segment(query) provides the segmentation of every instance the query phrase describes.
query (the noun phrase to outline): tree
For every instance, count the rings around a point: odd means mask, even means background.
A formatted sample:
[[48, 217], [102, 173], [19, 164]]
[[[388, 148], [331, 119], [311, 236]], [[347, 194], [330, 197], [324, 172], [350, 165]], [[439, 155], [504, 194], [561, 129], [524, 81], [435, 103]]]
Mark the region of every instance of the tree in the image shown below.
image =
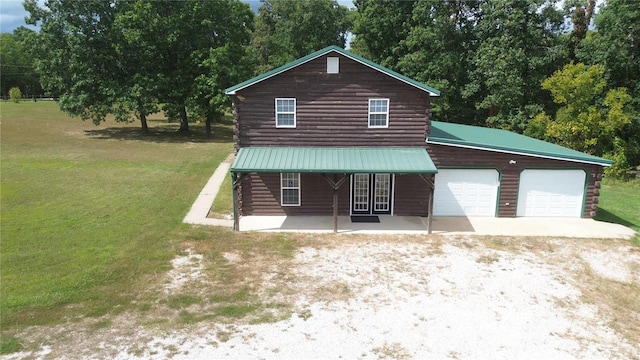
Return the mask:
[[477, 122], [479, 114], [475, 107], [476, 98], [462, 96], [462, 92], [469, 81], [469, 70], [472, 66], [471, 59], [477, 46], [477, 39], [474, 30], [474, 25], [479, 14], [480, 1], [450, 1], [433, 0], [418, 2], [413, 9], [412, 16], [413, 26], [405, 38], [399, 42], [402, 53], [397, 66], [401, 73], [439, 89], [442, 96], [433, 100], [432, 114], [437, 120], [472, 124]]
[[43, 87], [55, 97], [59, 97], [59, 107], [68, 114], [80, 117], [84, 120], [92, 120], [96, 125], [104, 120], [107, 115], [112, 112], [122, 89], [121, 81], [123, 74], [120, 61], [114, 48], [119, 43], [120, 35], [113, 26], [114, 20], [128, 2], [98, 1], [82, 2], [70, 0], [52, 0], [47, 2], [46, 7], [41, 8], [36, 0], [25, 0], [24, 7], [31, 14], [27, 22], [33, 25], [40, 24], [40, 30], [37, 36], [33, 36], [30, 41], [31, 50], [35, 57], [35, 67], [40, 74]]
[[481, 4], [480, 20], [477, 26], [478, 47], [471, 61], [473, 65], [470, 75], [470, 81], [463, 93], [464, 97], [479, 98], [476, 107], [486, 111], [486, 125], [521, 132], [525, 129], [530, 119], [541, 110], [540, 103], [545, 97], [538, 85], [553, 71], [562, 55], [562, 49], [552, 30], [559, 27], [557, 12], [551, 3], [544, 0], [491, 0]]
[[348, 32], [351, 28], [349, 10], [344, 6], [338, 4], [336, 0], [300, 0], [296, 1], [284, 0], [261, 0], [262, 4], [259, 8], [252, 45], [258, 67], [256, 71], [260, 73], [275, 67], [279, 66], [330, 45], [345, 47]]
[[354, 0], [354, 4], [357, 10], [354, 20], [353, 32], [355, 37], [352, 43], [352, 50], [357, 53], [379, 64], [397, 71], [397, 65], [404, 54], [401, 50], [401, 42], [405, 40], [412, 28], [413, 8], [420, 2], [416, 0], [394, 1], [360, 0]]
[[600, 64], [605, 66], [607, 80], [612, 87], [627, 87], [634, 98], [635, 105], [640, 105], [640, 8], [636, 0], [608, 0], [605, 5], [595, 17], [596, 31], [590, 32], [577, 49], [577, 56], [579, 60], [589, 65], [594, 64]]
[[620, 136], [621, 132], [625, 125], [630, 124], [630, 109], [628, 105], [632, 99], [625, 88], [606, 89], [607, 85], [604, 76], [604, 66], [600, 65], [588, 66], [580, 63], [576, 64], [571, 63], [542, 82], [542, 88], [550, 92], [554, 100], [560, 107], [553, 118], [545, 113], [540, 113], [532, 122], [532, 126], [525, 133], [532, 136], [542, 137], [555, 143], [580, 151], [599, 156], [604, 156], [616, 158], [618, 162], [613, 169], [616, 173], [625, 173], [629, 168], [624, 151], [624, 140]]
[[603, 64], [605, 72], [604, 76], [610, 88], [626, 88], [631, 98], [629, 105], [630, 111], [630, 123], [626, 125], [620, 133], [620, 144], [624, 144], [624, 152], [629, 163], [636, 166], [640, 165], [640, 8], [636, 0], [607, 0], [605, 4], [594, 17], [595, 23], [595, 31], [589, 31], [576, 50], [576, 56], [582, 62], [588, 65]]
[[253, 68], [247, 54], [247, 49], [251, 39], [251, 31], [253, 27], [254, 16], [250, 8], [239, 2], [231, 2], [226, 11], [211, 15], [219, 18], [209, 18], [217, 24], [224, 24], [225, 26], [215, 30], [217, 43], [208, 49], [208, 54], [204, 52], [201, 64], [201, 73], [194, 79], [192, 92], [188, 102], [194, 114], [205, 118], [207, 136], [211, 136], [211, 124], [222, 117], [231, 104], [230, 98], [224, 94], [223, 90], [253, 75]]
[[42, 93], [38, 78], [33, 68], [33, 62], [28, 52], [23, 43], [32, 31], [23, 27], [15, 30], [13, 34], [9, 33], [0, 33], [0, 94], [4, 96], [8, 95], [9, 88], [17, 87], [23, 89], [27, 95], [33, 95]]
[[[226, 46], [229, 42], [238, 41], [238, 46], [246, 45], [248, 37], [252, 16], [249, 6], [236, 0], [202, 1], [99, 1], [49, 0], [42, 9], [36, 0], [25, 0], [25, 7], [31, 14], [29, 23], [41, 23], [41, 29], [33, 44], [37, 68], [43, 78], [43, 84], [55, 96], [59, 96], [59, 106], [63, 111], [98, 124], [111, 112], [118, 121], [130, 121], [134, 113], [140, 121], [143, 131], [147, 131], [146, 116], [158, 110], [158, 102], [163, 103], [166, 111], [181, 118], [180, 131], [188, 132], [187, 105], [194, 94], [194, 83], [211, 72], [206, 63], [213, 49]], [[219, 93], [225, 88], [210, 88], [210, 93]], [[237, 51], [229, 51], [225, 55], [238, 55]], [[206, 106], [194, 101], [193, 107]], [[232, 63], [238, 59], [228, 59]], [[225, 85], [217, 82], [217, 86]]]
[[[210, 121], [220, 106], [219, 95], [225, 87], [231, 86], [237, 78], [232, 76], [228, 78], [229, 83], [217, 81], [213, 78], [222, 76], [218, 72], [234, 73], [229, 67], [213, 69], [209, 66], [210, 57], [229, 56], [228, 59], [217, 59], [219, 64], [225, 62], [229, 65], [241, 62], [244, 55], [243, 48], [249, 42], [249, 33], [253, 23], [253, 15], [248, 5], [242, 2], [230, 0], [220, 1], [137, 1], [129, 12], [123, 15], [121, 25], [125, 32], [127, 48], [132, 48], [145, 62], [137, 61], [141, 78], [151, 74], [156, 74], [150, 81], [159, 100], [168, 116], [180, 120], [180, 132], [189, 132], [189, 127], [187, 106], [191, 105], [192, 111], [202, 113]], [[205, 88], [210, 85], [215, 87]]]
[[576, 61], [576, 50], [582, 41], [586, 36], [595, 8], [596, 0], [586, 0], [586, 5], [583, 6], [585, 0], [569, 0], [571, 1], [566, 1], [564, 5], [565, 9], [571, 13], [571, 20], [573, 28], [568, 38], [568, 56], [571, 61]]

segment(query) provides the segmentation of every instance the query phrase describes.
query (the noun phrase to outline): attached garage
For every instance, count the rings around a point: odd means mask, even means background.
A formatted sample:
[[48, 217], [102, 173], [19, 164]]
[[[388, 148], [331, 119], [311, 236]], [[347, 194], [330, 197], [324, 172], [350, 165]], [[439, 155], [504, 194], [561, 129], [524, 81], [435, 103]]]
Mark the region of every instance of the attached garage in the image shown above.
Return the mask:
[[434, 216], [475, 216], [494, 217], [496, 214], [496, 209], [498, 196], [499, 174], [497, 170], [493, 169], [440, 169], [435, 178], [434, 203]]
[[[436, 175], [433, 213], [437, 216], [560, 217], [579, 217], [592, 218], [596, 215], [600, 187], [604, 167], [612, 165], [611, 161], [511, 132], [503, 130], [458, 124], [432, 121], [426, 149], [439, 171]], [[496, 169], [492, 170], [475, 170], [471, 169]]]
[[586, 181], [586, 173], [582, 170], [523, 170], [520, 176], [517, 206], [517, 217], [581, 217], [584, 201]]

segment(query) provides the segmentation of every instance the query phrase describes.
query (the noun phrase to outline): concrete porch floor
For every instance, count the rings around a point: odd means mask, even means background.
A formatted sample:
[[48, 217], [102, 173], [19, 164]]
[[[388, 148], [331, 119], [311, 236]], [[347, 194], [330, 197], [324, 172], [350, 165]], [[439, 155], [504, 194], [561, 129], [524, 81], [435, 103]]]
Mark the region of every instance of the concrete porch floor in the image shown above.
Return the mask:
[[[634, 236], [634, 231], [622, 225], [597, 221], [590, 219], [558, 218], [505, 218], [471, 217], [433, 217], [433, 234], [446, 235], [491, 235], [514, 236], [553, 236], [583, 238], [618, 238], [627, 239]], [[245, 216], [240, 218], [240, 231], [247, 231], [333, 233], [333, 218], [329, 216]], [[352, 223], [350, 217], [341, 215], [338, 219], [338, 233], [345, 234], [427, 234], [426, 218], [418, 217], [390, 216], [380, 216], [380, 223]]]

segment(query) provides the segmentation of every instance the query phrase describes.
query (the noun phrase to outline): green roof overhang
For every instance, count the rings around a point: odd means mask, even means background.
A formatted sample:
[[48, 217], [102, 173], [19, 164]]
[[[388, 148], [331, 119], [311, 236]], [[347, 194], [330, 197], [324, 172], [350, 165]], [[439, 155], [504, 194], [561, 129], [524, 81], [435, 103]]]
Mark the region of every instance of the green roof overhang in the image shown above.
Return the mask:
[[427, 140], [428, 143], [461, 147], [517, 154], [545, 158], [593, 164], [604, 166], [611, 166], [613, 161], [601, 158], [547, 142], [504, 130], [457, 124], [433, 121], [431, 125], [430, 134]]
[[353, 147], [349, 148], [335, 147], [247, 147], [240, 149], [231, 167], [231, 172], [241, 173], [248, 172], [270, 173], [279, 172], [318, 173], [381, 173], [404, 174], [436, 174], [437, 170], [425, 148], [369, 148]]

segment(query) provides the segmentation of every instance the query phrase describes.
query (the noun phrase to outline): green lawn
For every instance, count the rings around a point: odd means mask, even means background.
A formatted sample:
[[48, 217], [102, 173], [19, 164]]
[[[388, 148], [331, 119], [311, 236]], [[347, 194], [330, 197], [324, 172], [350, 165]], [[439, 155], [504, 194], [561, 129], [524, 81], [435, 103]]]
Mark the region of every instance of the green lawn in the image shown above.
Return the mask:
[[[209, 139], [204, 136], [203, 126], [193, 124], [193, 135], [185, 137], [176, 133], [177, 124], [169, 124], [160, 117], [150, 119], [151, 135], [141, 135], [138, 123], [124, 124], [109, 121], [99, 126], [68, 117], [61, 113], [54, 102], [25, 102], [18, 104], [2, 102], [0, 106], [1, 136], [1, 233], [0, 264], [2, 272], [0, 302], [1, 327], [56, 323], [73, 317], [97, 316], [127, 305], [146, 275], [166, 270], [191, 228], [180, 223], [199, 192], [215, 168], [232, 150], [230, 124], [214, 125], [215, 138]], [[204, 236], [215, 237], [221, 230], [211, 230]]]
[[598, 212], [596, 218], [598, 220], [622, 224], [633, 229], [640, 233], [640, 178], [635, 180], [626, 182], [612, 181], [604, 181], [602, 185]]
[[233, 212], [233, 208], [232, 206], [233, 202], [232, 197], [231, 176], [228, 174], [225, 178], [215, 199], [211, 210], [215, 213], [220, 214], [229, 214]]

